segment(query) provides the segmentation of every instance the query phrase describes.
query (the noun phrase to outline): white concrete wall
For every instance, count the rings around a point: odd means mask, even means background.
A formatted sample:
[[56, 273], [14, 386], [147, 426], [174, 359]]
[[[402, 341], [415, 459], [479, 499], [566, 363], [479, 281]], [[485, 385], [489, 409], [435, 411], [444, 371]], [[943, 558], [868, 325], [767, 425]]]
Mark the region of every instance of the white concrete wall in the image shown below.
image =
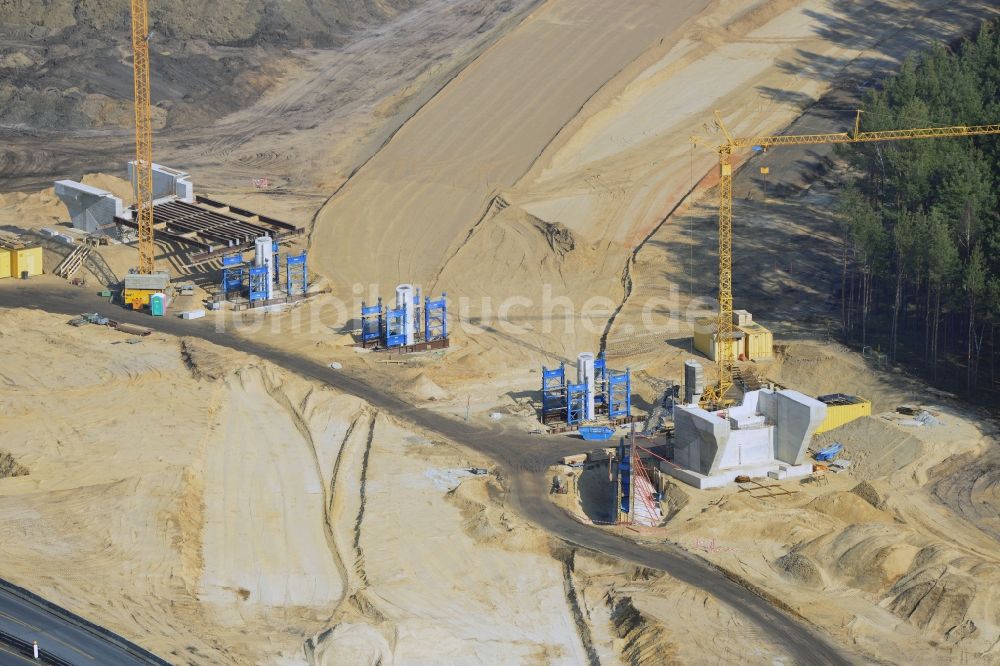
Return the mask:
[[[190, 203], [194, 202], [193, 186], [188, 173], [153, 163], [152, 167], [153, 187], [153, 194], [154, 200], [166, 197], [176, 196], [183, 201]], [[133, 187], [133, 193], [136, 194], [135, 160], [128, 162], [128, 175]]]
[[722, 470], [738, 466], [764, 464], [773, 462], [773, 437], [774, 431], [773, 427], [767, 427], [748, 430], [735, 430], [731, 431], [720, 460], [719, 469]]
[[675, 410], [675, 458], [681, 457], [686, 461], [677, 463], [704, 474], [712, 474], [719, 470], [727, 441], [730, 436], [729, 422], [698, 407], [683, 407]]
[[765, 413], [776, 425], [774, 458], [783, 462], [794, 465], [803, 464], [808, 446], [815, 431], [825, 417], [827, 408], [825, 404], [815, 399], [793, 390], [784, 390], [770, 395], [762, 391], [761, 407]]
[[125, 215], [125, 208], [122, 201], [109, 192], [74, 181], [60, 180], [55, 183], [54, 188], [56, 196], [66, 205], [74, 227], [91, 234], [108, 235], [115, 235], [114, 216]]

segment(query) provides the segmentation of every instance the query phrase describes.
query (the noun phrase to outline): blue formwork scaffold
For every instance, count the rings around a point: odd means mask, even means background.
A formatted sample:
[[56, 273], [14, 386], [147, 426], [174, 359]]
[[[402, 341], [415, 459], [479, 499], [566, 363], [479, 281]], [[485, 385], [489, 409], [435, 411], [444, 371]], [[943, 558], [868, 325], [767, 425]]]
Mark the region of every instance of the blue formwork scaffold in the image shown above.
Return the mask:
[[267, 300], [269, 275], [269, 270], [267, 266], [251, 267], [249, 270], [249, 299], [251, 303]]
[[436, 300], [426, 297], [424, 304], [424, 334], [426, 342], [447, 339], [448, 335], [447, 326], [447, 316], [446, 293], [442, 293], [441, 298]]
[[386, 310], [385, 321], [385, 327], [384, 346], [389, 348], [405, 346], [406, 342], [406, 312], [405, 308], [395, 308]]
[[594, 370], [595, 392], [594, 400], [595, 404], [595, 413], [605, 412], [608, 404], [607, 385], [607, 378], [608, 372], [605, 358], [603, 353], [598, 355], [594, 362]]
[[[285, 291], [288, 296], [304, 296], [307, 292], [308, 285], [307, 278], [307, 255], [305, 250], [301, 254], [297, 255], [288, 256], [286, 260], [286, 278]], [[275, 261], [277, 264], [277, 253]]]
[[273, 281], [276, 286], [280, 284], [280, 266], [279, 245], [277, 241], [273, 241], [272, 246], [273, 266], [276, 268], [273, 272]]
[[379, 298], [377, 304], [372, 306], [367, 306], [363, 301], [361, 311], [361, 342], [363, 347], [374, 347], [379, 345], [382, 339], [383, 323], [383, 308], [381, 298]]
[[[267, 300], [267, 294], [275, 291], [268, 289], [267, 278], [262, 276], [269, 272], [274, 272], [274, 285], [280, 285], [280, 270], [268, 271], [267, 267], [256, 267], [250, 262], [245, 262], [241, 254], [223, 255], [220, 290], [225, 301], [234, 296], [247, 296], [253, 305], [259, 305]], [[287, 256], [285, 262], [285, 296], [295, 298], [304, 297], [308, 290], [307, 253], [303, 250], [300, 254]], [[276, 267], [279, 262], [278, 243], [273, 243], [273, 261]]]
[[221, 290], [224, 300], [229, 300], [229, 293], [235, 293], [241, 296], [247, 286], [245, 283], [246, 277], [246, 268], [242, 256], [238, 254], [224, 256], [222, 259], [222, 275]]
[[631, 393], [630, 372], [627, 368], [624, 372], [616, 372], [612, 371], [608, 373], [607, 384], [608, 417], [612, 419], [630, 416], [631, 410]]
[[542, 423], [564, 420], [567, 409], [567, 392], [565, 372], [565, 364], [561, 363], [559, 367], [550, 369], [543, 366], [542, 371]]
[[631, 447], [625, 444], [625, 438], [622, 438], [618, 447], [618, 476], [619, 486], [617, 496], [617, 508], [620, 512], [619, 516], [630, 513], [631, 506], [631, 478], [632, 474]]
[[[570, 383], [567, 379], [565, 362], [554, 368], [542, 367], [542, 397], [541, 420], [543, 424], [576, 426], [588, 420], [600, 421], [605, 420], [612, 421], [629, 417], [631, 413], [631, 391], [630, 370], [618, 371], [608, 368], [604, 354], [599, 354], [593, 361], [593, 387], [584, 382]], [[593, 419], [586, 419], [588, 396], [592, 391], [594, 410]]]
[[567, 387], [567, 401], [566, 422], [572, 425], [576, 425], [581, 423], [585, 420], [588, 385], [584, 383], [570, 384]]
[[[361, 330], [357, 345], [377, 350], [422, 351], [449, 347], [449, 335], [447, 321], [447, 298], [445, 293], [436, 299], [426, 298], [421, 301], [419, 291], [406, 284], [397, 289], [397, 301], [394, 307], [385, 306], [380, 297], [376, 305], [361, 304]], [[407, 288], [405, 300], [400, 300], [400, 291], [403, 287]]]

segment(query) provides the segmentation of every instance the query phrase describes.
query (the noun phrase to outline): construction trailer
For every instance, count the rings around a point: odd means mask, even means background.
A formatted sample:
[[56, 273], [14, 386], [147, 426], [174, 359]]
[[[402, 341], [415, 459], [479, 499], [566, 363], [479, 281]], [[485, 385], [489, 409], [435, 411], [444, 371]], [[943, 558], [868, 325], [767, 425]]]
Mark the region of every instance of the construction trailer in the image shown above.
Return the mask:
[[43, 274], [43, 251], [41, 245], [27, 244], [19, 240], [0, 239], [0, 278], [9, 277], [19, 278], [39, 275]]
[[816, 397], [819, 401], [827, 405], [826, 416], [816, 430], [817, 434], [832, 430], [860, 418], [872, 415], [872, 406], [869, 400], [856, 396], [840, 393], [836, 393]]
[[361, 327], [356, 346], [378, 351], [390, 351], [411, 352], [447, 348], [450, 344], [447, 323], [447, 298], [444, 292], [438, 300], [426, 297], [421, 300], [420, 290], [409, 284], [397, 285], [395, 307], [386, 307], [380, 297], [375, 305], [361, 304], [360, 317]]
[[590, 422], [615, 422], [631, 420], [631, 383], [630, 370], [616, 371], [608, 368], [603, 353], [596, 356], [590, 352], [578, 354], [577, 378], [574, 383], [568, 383], [565, 362], [556, 368], [542, 368], [542, 397], [541, 420], [544, 425], [564, 424], [573, 427]]
[[[734, 310], [733, 315], [733, 332], [725, 332], [723, 337], [730, 340], [726, 358], [737, 360], [761, 360], [773, 358], [773, 335], [771, 331], [753, 320], [751, 314], [745, 310]], [[712, 360], [717, 360], [719, 339], [717, 318], [705, 318], [697, 321], [694, 336], [694, 348]]]

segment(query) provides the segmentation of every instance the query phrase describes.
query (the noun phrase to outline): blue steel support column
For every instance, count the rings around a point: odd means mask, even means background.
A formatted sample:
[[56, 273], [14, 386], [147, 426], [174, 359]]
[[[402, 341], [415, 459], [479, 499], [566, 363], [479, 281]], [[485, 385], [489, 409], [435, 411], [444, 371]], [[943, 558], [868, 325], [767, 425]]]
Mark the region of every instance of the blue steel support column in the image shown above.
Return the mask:
[[228, 296], [229, 292], [234, 290], [241, 292], [243, 287], [244, 267], [242, 256], [238, 254], [225, 256], [222, 259], [222, 281], [221, 286], [224, 299], [228, 300]]
[[630, 513], [630, 499], [631, 471], [630, 448], [626, 445], [623, 437], [618, 447], [619, 459], [619, 463], [618, 467], [619, 471], [619, 499], [618, 508], [620, 512], [626, 514]]
[[386, 312], [386, 324], [385, 347], [400, 347], [406, 345], [406, 332], [405, 328], [406, 314], [405, 308], [389, 309]]
[[279, 286], [280, 282], [280, 275], [279, 246], [278, 242], [274, 241], [272, 244], [272, 260], [274, 264], [273, 276], [274, 284]]
[[584, 384], [569, 384], [567, 387], [567, 398], [566, 419], [568, 424], [577, 424], [585, 421], [588, 385]]
[[441, 298], [437, 300], [431, 300], [429, 297], [424, 300], [424, 338], [426, 342], [447, 338], [446, 309], [446, 295], [442, 294]]
[[250, 268], [249, 273], [249, 299], [251, 302], [256, 301], [263, 301], [267, 299], [269, 271], [267, 266]]
[[562, 417], [566, 409], [566, 393], [565, 364], [561, 363], [559, 367], [554, 369], [542, 368], [542, 423]]
[[599, 408], [607, 408], [609, 404], [608, 395], [609, 390], [608, 383], [608, 373], [605, 356], [602, 352], [596, 358], [594, 364], [594, 372], [595, 412], [599, 411]]
[[306, 252], [304, 250], [300, 255], [294, 256], [288, 256], [286, 260], [286, 293], [290, 296], [296, 293], [300, 293], [304, 296], [307, 292]]
[[383, 311], [381, 299], [380, 297], [376, 306], [368, 306], [362, 301], [361, 316], [362, 331], [361, 336], [363, 346], [376, 345], [382, 342], [383, 330]]

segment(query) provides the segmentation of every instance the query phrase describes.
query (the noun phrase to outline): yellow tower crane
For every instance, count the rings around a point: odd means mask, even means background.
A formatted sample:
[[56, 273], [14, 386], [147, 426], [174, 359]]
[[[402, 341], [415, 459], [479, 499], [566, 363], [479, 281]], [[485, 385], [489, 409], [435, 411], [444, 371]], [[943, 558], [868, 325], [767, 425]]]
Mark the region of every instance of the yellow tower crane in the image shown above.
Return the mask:
[[[734, 363], [732, 339], [734, 335], [732, 283], [732, 156], [737, 150], [751, 148], [764, 149], [777, 146], [858, 143], [1000, 134], [1000, 124], [902, 129], [864, 132], [860, 129], [861, 110], [856, 115], [853, 132], [796, 135], [733, 137], [726, 127], [719, 112], [715, 112], [716, 123], [726, 141], [713, 147], [719, 158], [719, 299], [720, 307], [716, 333], [716, 359], [719, 379], [717, 385], [707, 387], [702, 397], [703, 404], [726, 405], [726, 395], [733, 384], [732, 376]], [[702, 144], [704, 140], [692, 136], [693, 143]]]
[[133, 54], [135, 133], [135, 187], [138, 234], [138, 274], [147, 275], [154, 273], [154, 253], [152, 162], [152, 139], [150, 94], [148, 9], [146, 0], [131, 0], [131, 31]]

